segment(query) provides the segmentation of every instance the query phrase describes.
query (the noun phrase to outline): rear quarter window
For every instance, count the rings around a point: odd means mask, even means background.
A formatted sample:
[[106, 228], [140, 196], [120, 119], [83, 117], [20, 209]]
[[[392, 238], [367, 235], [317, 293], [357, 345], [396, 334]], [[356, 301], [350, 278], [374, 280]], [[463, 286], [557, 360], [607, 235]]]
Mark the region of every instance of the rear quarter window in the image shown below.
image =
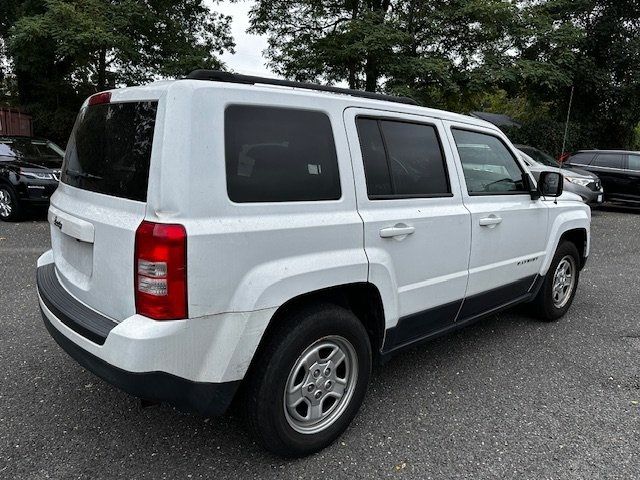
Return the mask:
[[257, 202], [279, 202], [336, 200], [341, 197], [341, 191], [335, 142], [329, 117], [323, 112], [298, 109], [256, 106], [234, 105], [225, 109], [225, 146], [227, 190], [230, 199], [236, 203]]

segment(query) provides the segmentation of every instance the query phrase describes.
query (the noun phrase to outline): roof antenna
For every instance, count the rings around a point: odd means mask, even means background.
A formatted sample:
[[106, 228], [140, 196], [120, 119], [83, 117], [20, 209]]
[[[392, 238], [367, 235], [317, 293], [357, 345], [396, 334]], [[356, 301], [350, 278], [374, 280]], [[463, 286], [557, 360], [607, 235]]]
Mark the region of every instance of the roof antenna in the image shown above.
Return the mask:
[[[561, 155], [564, 155], [565, 153], [566, 144], [567, 140], [569, 123], [574, 93], [574, 87], [572, 84], [569, 103], [568, 109], [565, 126], [565, 130], [563, 140]], [[562, 168], [564, 161], [560, 162], [560, 168]]]
[[[574, 93], [575, 86], [573, 84], [571, 88], [569, 103], [566, 120], [562, 147], [561, 154], [563, 157], [565, 154], [566, 144], [567, 140], [569, 123]], [[564, 157], [560, 163], [560, 169], [561, 171], [565, 160]], [[556, 196], [554, 203], [557, 205], [557, 198]]]

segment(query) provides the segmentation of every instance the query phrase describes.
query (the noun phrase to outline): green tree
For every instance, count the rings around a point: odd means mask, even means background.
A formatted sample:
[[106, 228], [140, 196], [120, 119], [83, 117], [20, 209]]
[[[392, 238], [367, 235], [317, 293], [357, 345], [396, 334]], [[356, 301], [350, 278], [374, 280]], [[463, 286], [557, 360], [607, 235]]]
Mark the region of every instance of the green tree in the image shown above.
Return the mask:
[[427, 104], [444, 106], [460, 99], [462, 93], [471, 93], [489, 78], [485, 73], [479, 73], [487, 58], [497, 58], [496, 51], [504, 51], [507, 28], [515, 12], [513, 4], [497, 0], [438, 0], [427, 2], [416, 0], [258, 0], [250, 13], [251, 32], [268, 35], [270, 66], [280, 75], [301, 80], [347, 82], [351, 88], [363, 88], [367, 90], [384, 90], [413, 95]]
[[320, 79], [330, 82], [346, 81], [353, 88], [360, 88], [372, 91], [379, 89], [379, 81], [388, 68], [388, 64], [394, 61], [396, 51], [409, 40], [405, 32], [398, 28], [392, 0], [258, 0], [250, 12], [251, 32], [268, 35], [269, 46], [267, 52], [271, 66], [276, 73], [296, 80], [307, 81]]
[[141, 2], [130, 0], [47, 0], [42, 2], [33, 2], [30, 9], [18, 8], [13, 10], [15, 17], [11, 25], [1, 25], [7, 33], [7, 51], [16, 76], [20, 101], [33, 115], [38, 133], [62, 140], [67, 137], [75, 114], [83, 98], [90, 94], [110, 87], [142, 83], [160, 77], [180, 76], [195, 68], [222, 68], [218, 55], [234, 47], [230, 32], [230, 18], [213, 12], [200, 0], [148, 0]]
[[567, 112], [571, 86], [575, 87], [571, 126], [569, 148], [624, 148], [630, 146], [635, 126], [640, 120], [640, 3], [636, 0], [548, 0], [534, 3], [523, 2], [521, 32], [517, 37], [518, 55], [513, 65], [500, 73], [500, 79], [511, 95], [526, 95], [533, 108], [550, 103], [549, 122], [562, 123]]
[[348, 83], [350, 87], [385, 91], [412, 96], [426, 106], [443, 108], [464, 113], [482, 108], [494, 95], [505, 95], [527, 109], [518, 119], [524, 124], [519, 135], [556, 153], [560, 151], [571, 87], [575, 86], [574, 107], [570, 127], [569, 148], [600, 147], [628, 147], [633, 141], [635, 127], [640, 120], [640, 2], [636, 0], [434, 0], [427, 2], [416, 0], [258, 0], [250, 15], [251, 31], [268, 35], [270, 65], [278, 73], [286, 77], [304, 80]]

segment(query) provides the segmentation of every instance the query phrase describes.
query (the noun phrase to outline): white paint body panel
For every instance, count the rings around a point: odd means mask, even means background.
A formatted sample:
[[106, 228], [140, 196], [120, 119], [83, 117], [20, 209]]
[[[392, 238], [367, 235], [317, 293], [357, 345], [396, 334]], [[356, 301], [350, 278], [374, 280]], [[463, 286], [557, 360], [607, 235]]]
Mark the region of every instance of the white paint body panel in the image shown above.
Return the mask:
[[[101, 347], [68, 329], [41, 304], [54, 327], [79, 346], [117, 367], [134, 372], [163, 371], [195, 381], [222, 382], [242, 379], [276, 308], [299, 295], [329, 287], [362, 282], [374, 283], [382, 296], [386, 327], [394, 327], [400, 318], [512, 282], [519, 277], [545, 273], [562, 233], [572, 228], [589, 229], [590, 213], [587, 206], [575, 201], [533, 201], [527, 196], [468, 197], [455, 145], [447, 129], [453, 124], [471, 126], [502, 136], [498, 129], [477, 119], [419, 107], [332, 94], [277, 87], [183, 80], [112, 91], [112, 102], [156, 99], [159, 103], [152, 149], [147, 202], [137, 202], [89, 192], [62, 184], [52, 198], [51, 222], [58, 216], [70, 224], [64, 227], [51, 226], [52, 250], [39, 259], [38, 265], [54, 262], [61, 285], [80, 302], [118, 322]], [[332, 124], [337, 153], [342, 196], [336, 201], [236, 204], [229, 200], [226, 189], [224, 138], [224, 109], [233, 103], [310, 109], [325, 112]], [[442, 140], [453, 193], [451, 197], [374, 202], [367, 199], [361, 153], [354, 121], [358, 111], [435, 124]], [[133, 262], [135, 231], [143, 219], [156, 222], [184, 224], [187, 234], [189, 319], [157, 322], [135, 314]], [[380, 237], [379, 230], [399, 223], [412, 224], [416, 232], [401, 241]], [[479, 227], [479, 219], [491, 213], [502, 215], [503, 222], [494, 228]], [[519, 259], [537, 258], [523, 267], [515, 267]]]
[[[358, 209], [364, 223], [364, 239], [365, 249], [370, 265], [369, 281], [379, 289], [383, 297], [386, 322], [388, 328], [395, 326], [399, 318], [462, 299], [467, 288], [468, 272], [468, 256], [471, 240], [469, 211], [463, 206], [459, 183], [454, 178], [452, 182], [452, 196], [439, 198], [369, 199], [367, 194], [365, 174], [356, 125], [356, 117], [362, 116], [402, 120], [433, 125], [436, 129], [439, 137], [446, 140], [443, 124], [439, 119], [423, 115], [410, 115], [379, 111], [374, 109], [350, 108], [345, 111], [345, 124], [349, 138], [353, 162]], [[403, 224], [415, 228], [414, 233], [405, 237], [393, 238], [381, 238], [380, 230], [398, 225]], [[449, 148], [445, 142], [444, 151], [447, 167], [450, 172], [455, 172], [455, 165]]]

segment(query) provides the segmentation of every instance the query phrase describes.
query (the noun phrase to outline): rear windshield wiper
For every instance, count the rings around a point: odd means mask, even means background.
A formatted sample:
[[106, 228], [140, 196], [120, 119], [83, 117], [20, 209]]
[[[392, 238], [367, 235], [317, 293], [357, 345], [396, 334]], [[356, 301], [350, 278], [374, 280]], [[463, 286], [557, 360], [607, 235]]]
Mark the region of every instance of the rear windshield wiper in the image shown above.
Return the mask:
[[74, 170], [65, 170], [64, 174], [69, 175], [78, 178], [92, 179], [97, 180], [101, 180], [104, 178], [103, 177], [84, 172], [82, 172]]

